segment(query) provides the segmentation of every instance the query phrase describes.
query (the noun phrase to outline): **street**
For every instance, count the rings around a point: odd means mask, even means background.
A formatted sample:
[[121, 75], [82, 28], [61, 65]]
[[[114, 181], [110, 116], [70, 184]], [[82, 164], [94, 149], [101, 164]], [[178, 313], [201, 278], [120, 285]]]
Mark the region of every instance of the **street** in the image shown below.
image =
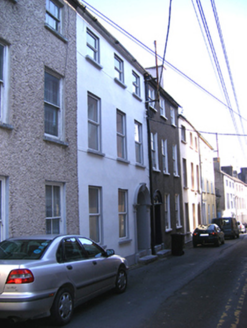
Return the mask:
[[[175, 328], [179, 327], [222, 328], [242, 328], [247, 326], [247, 314], [245, 310], [247, 306], [246, 294], [247, 290], [247, 235], [240, 235], [240, 239], [226, 240], [225, 244], [219, 247], [207, 246], [194, 248], [190, 245], [186, 245], [184, 256], [169, 256], [144, 266], [131, 268], [129, 275], [129, 283], [127, 291], [123, 294], [116, 295], [113, 290], [75, 309], [72, 321], [65, 327], [72, 328], [80, 328], [85, 327], [96, 328], [155, 328], [164, 327]], [[48, 318], [25, 323], [25, 327], [39, 328], [50, 327]], [[1, 327], [6, 327], [6, 321], [0, 321]], [[15, 327], [22, 327], [20, 323]]]

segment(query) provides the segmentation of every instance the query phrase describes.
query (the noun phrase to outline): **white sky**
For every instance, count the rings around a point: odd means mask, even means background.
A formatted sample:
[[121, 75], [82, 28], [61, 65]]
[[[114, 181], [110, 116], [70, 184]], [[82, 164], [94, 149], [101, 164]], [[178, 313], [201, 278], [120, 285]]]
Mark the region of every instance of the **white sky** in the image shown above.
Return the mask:
[[[239, 134], [247, 134], [246, 83], [244, 79], [247, 75], [247, 0], [214, 0], [217, 10], [229, 63], [244, 127], [243, 131], [225, 62], [219, 38], [210, 0], [201, 0], [208, 25], [227, 88]], [[166, 70], [164, 74], [165, 81], [164, 88], [182, 107], [183, 114], [195, 127], [198, 131], [219, 133], [219, 152], [221, 160], [221, 165], [231, 165], [239, 172], [241, 167], [247, 167], [247, 137], [223, 136], [220, 133], [236, 134], [229, 109], [221, 104], [179, 75], [165, 63]], [[223, 102], [227, 103], [219, 84], [200, 29], [193, 5], [197, 8], [196, 0], [173, 0], [172, 5], [170, 30], [166, 55], [166, 60]], [[86, 0], [81, 2], [96, 16], [90, 5], [95, 8], [154, 51], [154, 40], [157, 41], [158, 54], [163, 57], [165, 43], [167, 31], [170, 0]], [[104, 21], [100, 19], [98, 20], [119, 40], [140, 63], [144, 67], [155, 66], [155, 58], [135, 43], [113, 28]], [[203, 135], [216, 151], [216, 138], [214, 134], [203, 133]]]

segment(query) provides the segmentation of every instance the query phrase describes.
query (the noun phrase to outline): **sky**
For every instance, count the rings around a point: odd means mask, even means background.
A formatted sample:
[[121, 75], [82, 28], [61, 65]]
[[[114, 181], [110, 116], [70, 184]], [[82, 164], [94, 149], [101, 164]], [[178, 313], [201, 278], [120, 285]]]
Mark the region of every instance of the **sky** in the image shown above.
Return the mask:
[[[247, 167], [247, 132], [246, 83], [244, 78], [247, 74], [247, 0], [202, 0], [201, 3], [223, 78], [223, 82], [229, 98], [230, 109], [226, 106], [227, 102], [211, 55], [209, 55], [210, 49], [200, 16], [197, 4], [199, 0], [171, 0], [171, 6], [169, 31], [164, 65], [166, 69], [163, 73], [164, 81], [164, 88], [181, 106], [180, 111], [214, 148], [216, 158], [218, 153], [221, 160], [221, 166], [231, 166], [240, 173], [240, 167]], [[80, 0], [90, 12], [119, 40], [144, 68], [155, 66], [155, 56], [117, 30], [100, 17], [97, 11], [104, 15], [150, 49], [154, 50], [154, 41], [156, 41], [159, 58], [158, 64], [161, 65], [165, 47], [168, 29], [170, 0]], [[225, 53], [227, 57], [226, 62], [219, 36], [211, 2], [215, 4], [223, 38]], [[218, 136], [218, 144], [216, 140], [216, 132]]]

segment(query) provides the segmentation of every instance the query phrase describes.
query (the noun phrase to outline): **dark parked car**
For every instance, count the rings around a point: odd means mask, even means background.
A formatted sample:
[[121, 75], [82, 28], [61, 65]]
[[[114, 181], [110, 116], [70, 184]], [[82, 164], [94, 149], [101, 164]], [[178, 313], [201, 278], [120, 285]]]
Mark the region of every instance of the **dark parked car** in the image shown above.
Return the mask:
[[110, 289], [115, 288], [116, 292], [120, 293], [124, 292], [127, 286], [127, 275], [128, 265], [126, 259], [119, 256], [115, 255], [113, 250], [105, 250], [91, 240], [80, 236], [70, 235], [62, 235], [58, 236], [46, 235], [41, 236], [10, 238], [0, 243], [0, 318], [10, 319], [14, 321], [29, 319], [34, 319], [51, 315], [54, 322], [59, 325], [65, 325], [70, 321], [74, 307]]
[[224, 232], [220, 229], [218, 225], [214, 224], [209, 224], [205, 225], [199, 225], [195, 230], [193, 234], [193, 246], [195, 247], [199, 244], [203, 245], [206, 244], [214, 244], [215, 246], [219, 246], [220, 244], [224, 244], [225, 241], [224, 236]]
[[237, 222], [235, 218], [229, 217], [223, 217], [221, 218], [216, 218], [212, 219], [212, 223], [216, 224], [224, 231], [225, 237], [231, 238], [236, 239], [234, 238], [239, 238], [239, 230]]

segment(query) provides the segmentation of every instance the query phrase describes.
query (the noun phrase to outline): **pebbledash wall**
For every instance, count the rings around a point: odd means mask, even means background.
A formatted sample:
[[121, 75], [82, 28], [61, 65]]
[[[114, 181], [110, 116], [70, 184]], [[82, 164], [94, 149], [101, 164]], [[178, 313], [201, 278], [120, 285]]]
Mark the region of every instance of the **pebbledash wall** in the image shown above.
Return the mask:
[[[128, 258], [130, 264], [136, 262], [141, 255], [151, 253], [150, 226], [150, 205], [148, 160], [146, 114], [144, 103], [145, 96], [143, 75], [145, 71], [111, 34], [107, 32], [83, 7], [78, 9], [77, 22], [77, 43], [78, 87], [78, 167], [79, 183], [80, 229], [81, 234], [89, 236], [105, 247], [115, 249], [116, 253]], [[118, 147], [117, 140], [122, 139], [126, 153], [122, 153]], [[136, 158], [136, 149], [141, 149], [141, 158]], [[97, 133], [97, 142], [93, 143], [91, 137], [96, 137]], [[133, 84], [134, 80], [139, 84], [139, 89]]]
[[[3, 61], [3, 83], [0, 87], [4, 98], [1, 103], [0, 128], [0, 165], [1, 209], [1, 239], [11, 236], [39, 233], [46, 233], [47, 210], [46, 195], [46, 186], [57, 186], [60, 191], [59, 196], [53, 215], [58, 217], [60, 232], [79, 233], [78, 210], [77, 144], [77, 104], [76, 71], [76, 15], [74, 10], [62, 1], [57, 1], [61, 17], [59, 29], [55, 30], [46, 21], [46, 1], [37, 1], [30, 0], [14, 1], [0, 1], [0, 44], [4, 50]], [[58, 135], [54, 136], [44, 132], [44, 94], [45, 72], [55, 76], [59, 81]]]

